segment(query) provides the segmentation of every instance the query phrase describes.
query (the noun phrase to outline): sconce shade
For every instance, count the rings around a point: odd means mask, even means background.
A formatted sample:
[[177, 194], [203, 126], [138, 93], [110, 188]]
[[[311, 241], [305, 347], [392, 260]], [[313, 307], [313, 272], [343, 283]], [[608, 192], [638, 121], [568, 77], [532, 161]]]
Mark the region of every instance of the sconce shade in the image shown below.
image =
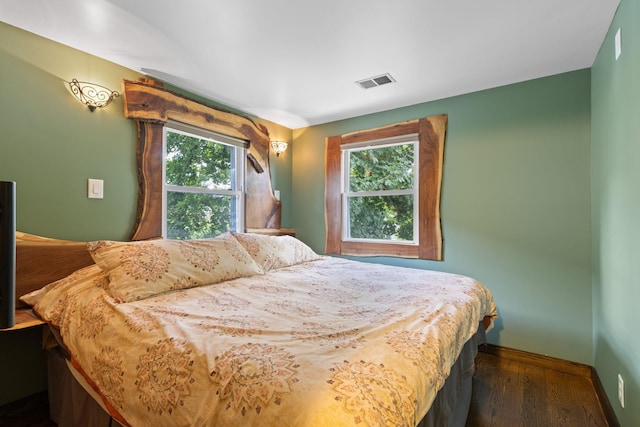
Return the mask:
[[72, 79], [72, 81], [68, 82], [71, 92], [78, 101], [86, 105], [92, 112], [97, 108], [101, 108], [106, 106], [113, 101], [114, 98], [119, 96], [118, 91], [113, 91], [103, 86], [97, 84], [86, 82], [81, 82], [76, 79]]
[[288, 145], [286, 142], [282, 141], [271, 141], [271, 145], [274, 152], [274, 153], [278, 156], [285, 151], [286, 151]]

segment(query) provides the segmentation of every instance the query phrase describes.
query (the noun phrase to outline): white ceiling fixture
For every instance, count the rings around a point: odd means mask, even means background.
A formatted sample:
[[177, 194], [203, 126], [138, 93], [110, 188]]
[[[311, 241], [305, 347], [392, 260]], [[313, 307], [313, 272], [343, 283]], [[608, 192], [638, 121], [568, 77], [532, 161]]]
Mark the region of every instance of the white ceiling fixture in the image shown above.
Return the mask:
[[[481, 2], [429, 0], [399, 0], [391, 6], [388, 0], [334, 0], [312, 1], [286, 0], [160, 0], [152, 1], [106, 0], [1, 0], [0, 20], [9, 24], [146, 74], [204, 97], [293, 129], [444, 98], [532, 79], [591, 67], [615, 13], [620, 0], [538, 0], [532, 1], [490, 0]], [[363, 91], [352, 82], [385, 69], [401, 77], [402, 84], [389, 85], [385, 90]]]

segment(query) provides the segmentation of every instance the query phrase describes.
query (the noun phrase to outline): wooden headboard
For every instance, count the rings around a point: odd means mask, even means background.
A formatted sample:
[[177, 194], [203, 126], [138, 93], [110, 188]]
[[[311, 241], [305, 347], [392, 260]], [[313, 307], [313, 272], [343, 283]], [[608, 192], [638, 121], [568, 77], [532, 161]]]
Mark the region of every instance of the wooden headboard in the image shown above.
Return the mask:
[[[86, 242], [80, 242], [47, 238], [16, 231], [16, 299], [23, 295], [69, 275], [74, 271], [94, 263], [86, 247]], [[25, 305], [18, 300], [15, 307], [20, 307]]]

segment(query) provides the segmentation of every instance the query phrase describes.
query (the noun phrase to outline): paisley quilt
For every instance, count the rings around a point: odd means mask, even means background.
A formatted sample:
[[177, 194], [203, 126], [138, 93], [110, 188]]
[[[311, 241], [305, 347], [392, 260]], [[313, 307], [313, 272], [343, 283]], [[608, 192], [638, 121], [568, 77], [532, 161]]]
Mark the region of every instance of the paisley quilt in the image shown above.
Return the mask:
[[75, 366], [79, 369], [102, 398], [114, 417], [130, 426], [354, 426], [414, 426], [425, 415], [465, 342], [473, 335], [484, 316], [496, 317], [496, 308], [488, 288], [466, 276], [431, 271], [388, 266], [313, 255], [308, 260], [283, 267], [259, 270], [217, 283], [165, 290], [141, 299], [121, 299], [110, 290], [110, 272], [94, 264], [25, 297], [37, 313], [58, 330]]

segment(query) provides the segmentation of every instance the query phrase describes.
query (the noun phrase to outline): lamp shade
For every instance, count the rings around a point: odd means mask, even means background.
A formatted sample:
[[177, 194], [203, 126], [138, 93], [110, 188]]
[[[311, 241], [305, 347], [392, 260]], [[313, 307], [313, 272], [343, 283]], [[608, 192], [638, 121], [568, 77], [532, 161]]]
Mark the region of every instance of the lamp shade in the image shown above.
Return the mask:
[[106, 106], [113, 101], [114, 98], [119, 96], [118, 91], [113, 91], [103, 86], [97, 84], [86, 82], [81, 82], [76, 79], [72, 79], [72, 81], [68, 82], [71, 92], [78, 101], [86, 105], [92, 112], [97, 108], [101, 108]]
[[288, 145], [286, 142], [282, 141], [271, 141], [272, 148], [275, 154], [278, 156], [282, 153], [287, 150]]

